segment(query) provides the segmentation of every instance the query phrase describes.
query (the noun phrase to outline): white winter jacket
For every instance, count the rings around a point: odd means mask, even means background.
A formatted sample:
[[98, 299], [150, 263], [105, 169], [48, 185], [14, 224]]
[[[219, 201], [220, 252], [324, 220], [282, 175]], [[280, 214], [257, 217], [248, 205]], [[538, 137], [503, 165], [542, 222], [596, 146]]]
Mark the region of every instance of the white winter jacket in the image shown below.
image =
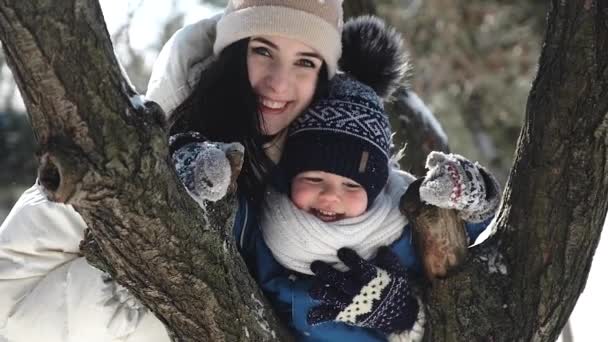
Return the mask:
[[[98, 342], [124, 341], [129, 342], [167, 342], [169, 338], [163, 325], [151, 312], [144, 308], [121, 287], [106, 279], [103, 273], [89, 265], [79, 253], [79, 244], [86, 226], [80, 215], [69, 205], [50, 202], [36, 184], [23, 194], [0, 227], [0, 342]], [[176, 32], [163, 48], [154, 67], [147, 94], [148, 98], [160, 104], [168, 114], [187, 97], [202, 68], [211, 57], [217, 16], [187, 26]]]
[[215, 26], [222, 14], [215, 16], [184, 27], [175, 33], [164, 46], [155, 62], [147, 90], [146, 97], [150, 100], [157, 102], [169, 117], [172, 110], [182, 103], [191, 92], [199, 78], [201, 72], [213, 59], [213, 44], [215, 40], [216, 32]]

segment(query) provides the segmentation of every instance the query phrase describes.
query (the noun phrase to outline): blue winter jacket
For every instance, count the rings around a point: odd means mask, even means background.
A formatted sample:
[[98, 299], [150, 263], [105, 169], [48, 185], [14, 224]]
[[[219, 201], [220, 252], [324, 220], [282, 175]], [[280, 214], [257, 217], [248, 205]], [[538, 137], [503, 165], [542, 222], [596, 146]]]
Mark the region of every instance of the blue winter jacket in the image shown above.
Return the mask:
[[[312, 326], [307, 323], [306, 317], [309, 310], [319, 304], [307, 294], [311, 284], [311, 276], [296, 273], [285, 268], [276, 261], [263, 239], [258, 222], [258, 217], [253, 208], [241, 195], [234, 226], [235, 241], [242, 256], [256, 280], [272, 304], [277, 314], [289, 327], [296, 336], [298, 341], [355, 341], [359, 342], [386, 341], [387, 335], [373, 329], [356, 327], [333, 321], [323, 323]], [[416, 255], [412, 242], [410, 224], [404, 228], [403, 235], [390, 246], [393, 252], [397, 254], [402, 263], [407, 269], [420, 273], [421, 265]], [[476, 224], [467, 224], [467, 229], [470, 241], [474, 241], [482, 231], [486, 228], [490, 220]]]

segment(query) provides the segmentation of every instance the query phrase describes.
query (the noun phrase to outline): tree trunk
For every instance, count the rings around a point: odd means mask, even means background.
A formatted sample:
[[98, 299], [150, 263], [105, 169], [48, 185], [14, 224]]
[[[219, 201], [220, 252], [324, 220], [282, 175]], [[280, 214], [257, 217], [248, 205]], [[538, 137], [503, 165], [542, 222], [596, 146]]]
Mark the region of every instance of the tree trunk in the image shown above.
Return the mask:
[[474, 256], [463, 272], [447, 280], [435, 283], [427, 298], [432, 326], [425, 336], [427, 341], [555, 341], [566, 322], [585, 284], [595, 249], [598, 243], [607, 209], [608, 165], [608, 29], [608, 3], [599, 1], [563, 1], [553, 0], [548, 18], [548, 27], [538, 73], [532, 88], [526, 111], [526, 120], [520, 136], [514, 164], [503, 197], [503, 202], [494, 226], [497, 232], [488, 242], [472, 251]]
[[394, 96], [395, 100], [385, 105], [386, 110], [390, 113], [390, 119], [392, 127], [395, 132], [394, 140], [397, 150], [405, 147], [403, 157], [400, 161], [401, 170], [407, 171], [418, 177], [423, 177], [426, 173], [425, 166], [426, 158], [431, 151], [436, 151], [449, 152], [448, 140], [441, 126], [432, 113], [413, 91], [401, 87], [396, 92]]
[[[164, 321], [176, 340], [232, 341], [241, 340], [285, 340], [290, 338], [277, 322], [238, 255], [231, 236], [234, 202], [233, 195], [202, 210], [191, 200], [178, 183], [167, 157], [167, 138], [157, 105], [143, 104], [119, 70], [97, 0], [0, 0], [0, 36], [8, 61], [26, 103], [42, 151], [40, 177], [52, 199], [73, 204], [85, 220], [96, 243], [82, 246], [95, 264], [109, 271], [117, 281], [126, 286]], [[463, 269], [447, 279], [434, 281], [425, 295], [429, 321], [424, 338], [429, 341], [555, 341], [584, 286], [608, 206], [608, 151], [608, 3], [597, 1], [553, 0], [539, 71], [532, 90], [514, 165], [494, 227], [497, 233], [484, 244], [470, 251], [471, 256]]]
[[98, 2], [94, 0], [55, 1], [51, 0], [0, 1], [0, 32], [4, 50], [27, 107], [41, 150], [39, 177], [52, 199], [72, 204], [85, 220], [96, 243], [86, 243], [83, 249], [94, 264], [109, 272], [115, 280], [127, 287], [165, 323], [176, 341], [219, 341], [288, 339], [286, 332], [277, 322], [239, 255], [231, 236], [235, 199], [231, 196], [202, 210], [187, 195], [178, 181], [168, 160], [167, 134], [163, 127], [161, 109], [153, 103], [143, 103], [119, 69]]

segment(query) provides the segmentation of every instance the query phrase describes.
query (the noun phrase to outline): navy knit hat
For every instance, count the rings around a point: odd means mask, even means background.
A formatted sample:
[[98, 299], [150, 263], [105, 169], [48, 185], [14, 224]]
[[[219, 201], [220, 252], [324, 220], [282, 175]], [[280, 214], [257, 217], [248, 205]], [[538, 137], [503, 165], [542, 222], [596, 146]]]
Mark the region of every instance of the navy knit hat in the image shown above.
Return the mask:
[[336, 75], [329, 84], [329, 95], [315, 102], [290, 125], [281, 163], [290, 181], [299, 173], [307, 171], [322, 171], [339, 175], [354, 180], [366, 190], [369, 207], [385, 185], [388, 179], [389, 149], [391, 141], [390, 125], [384, 110], [382, 101], [372, 88], [345, 75]]

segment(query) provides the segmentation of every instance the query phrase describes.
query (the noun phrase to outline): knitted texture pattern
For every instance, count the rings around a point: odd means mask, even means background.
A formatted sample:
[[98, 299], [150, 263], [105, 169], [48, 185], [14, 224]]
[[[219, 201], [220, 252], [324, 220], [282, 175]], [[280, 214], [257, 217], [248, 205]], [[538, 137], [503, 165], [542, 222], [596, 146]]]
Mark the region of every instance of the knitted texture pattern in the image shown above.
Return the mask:
[[388, 177], [389, 149], [391, 142], [390, 125], [381, 100], [371, 88], [345, 75], [338, 75], [331, 81], [328, 96], [314, 103], [290, 125], [282, 162], [289, 178], [293, 179], [297, 174], [306, 171], [322, 171], [339, 175], [354, 180], [366, 190], [370, 205], [386, 183]]
[[388, 119], [384, 111], [382, 101], [371, 88], [357, 81], [346, 76], [340, 76], [332, 82], [329, 97], [317, 102], [295, 121], [290, 128], [289, 133], [290, 137], [315, 130], [324, 130], [353, 136], [364, 140], [377, 148], [377, 152], [383, 154], [388, 160], [388, 154], [391, 134]]
[[399, 170], [391, 170], [389, 181], [372, 206], [362, 215], [333, 222], [324, 222], [315, 216], [297, 208], [287, 196], [269, 188], [266, 194], [260, 218], [260, 223], [263, 239], [277, 261], [286, 268], [304, 274], [312, 274], [310, 266], [313, 261], [318, 260], [326, 262], [341, 270], [347, 270], [346, 266], [337, 258], [336, 251], [340, 248], [346, 246], [351, 248], [364, 258], [369, 259], [374, 255], [379, 247], [390, 244], [399, 238], [408, 222], [406, 217], [402, 215], [398, 208], [399, 201], [405, 190], [414, 179], [411, 175]]
[[341, 34], [343, 26], [343, 19], [342, 0], [230, 0], [217, 26], [217, 34], [214, 46], [214, 52], [217, 56], [227, 46], [241, 39], [254, 36], [269, 35], [275, 35], [297, 40], [316, 50], [323, 58], [327, 65], [330, 79], [336, 73], [338, 61], [341, 54]]
[[169, 145], [172, 152], [171, 155], [177, 174], [182, 183], [185, 187], [189, 194], [199, 205], [204, 206], [206, 201], [216, 201], [224, 197], [230, 184], [232, 172], [230, 164], [226, 156], [227, 153], [233, 150], [238, 150], [244, 152], [243, 146], [238, 143], [213, 143], [205, 141], [203, 137], [197, 132], [189, 132], [187, 133], [181, 133], [170, 137]]
[[491, 217], [495, 212], [498, 206], [500, 197], [500, 187], [494, 176], [477, 163], [473, 163], [467, 159], [457, 154], [445, 154], [441, 152], [431, 152], [427, 158], [426, 167], [428, 171], [420, 187], [420, 198], [425, 202], [439, 207], [458, 210], [461, 217], [467, 222], [481, 222]]
[[392, 333], [388, 337], [388, 342], [420, 342], [423, 340], [425, 328], [426, 320], [426, 316], [422, 300], [417, 296], [415, 295], [418, 302], [419, 308], [418, 315], [416, 321], [411, 329], [401, 332]]
[[310, 310], [308, 314], [308, 324], [318, 324], [329, 320], [333, 320], [356, 326], [375, 329], [388, 334], [402, 332], [412, 329], [417, 318], [420, 308], [418, 302], [411, 292], [406, 272], [395, 254], [387, 247], [380, 247], [376, 257], [368, 262], [363, 259], [351, 249], [343, 248], [338, 251], [338, 256], [350, 269], [345, 272], [341, 272], [320, 261], [314, 262], [311, 267], [316, 276], [315, 283], [311, 288], [310, 293], [312, 298], [320, 301], [322, 304]]

